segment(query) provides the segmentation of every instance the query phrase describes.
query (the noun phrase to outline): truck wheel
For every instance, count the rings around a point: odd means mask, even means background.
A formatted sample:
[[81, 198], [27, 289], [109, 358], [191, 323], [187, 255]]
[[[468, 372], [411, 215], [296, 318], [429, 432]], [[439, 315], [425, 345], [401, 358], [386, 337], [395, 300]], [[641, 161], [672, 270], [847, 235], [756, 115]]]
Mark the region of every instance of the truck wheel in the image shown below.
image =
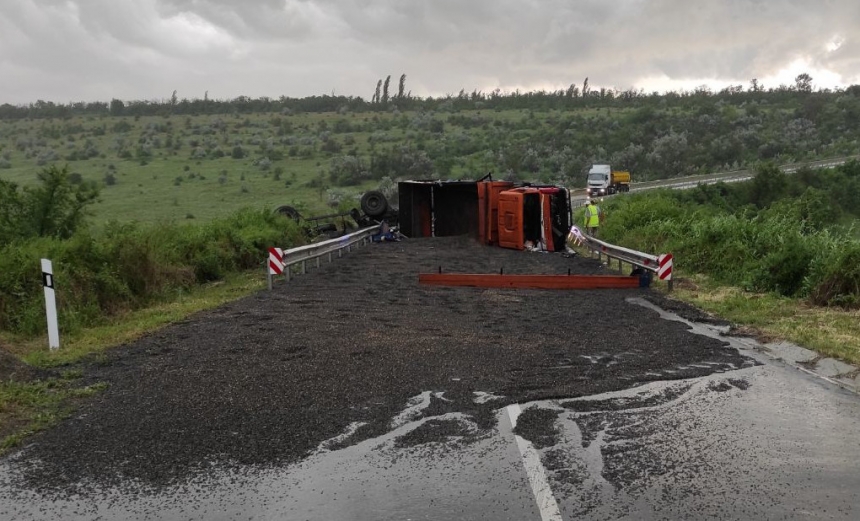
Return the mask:
[[388, 204], [384, 194], [378, 191], [369, 191], [363, 195], [360, 201], [361, 208], [364, 213], [370, 217], [376, 218], [384, 215], [388, 208]]
[[301, 217], [300, 213], [293, 207], [288, 205], [283, 205], [278, 207], [275, 211], [275, 213], [285, 216], [296, 221], [300, 221]]

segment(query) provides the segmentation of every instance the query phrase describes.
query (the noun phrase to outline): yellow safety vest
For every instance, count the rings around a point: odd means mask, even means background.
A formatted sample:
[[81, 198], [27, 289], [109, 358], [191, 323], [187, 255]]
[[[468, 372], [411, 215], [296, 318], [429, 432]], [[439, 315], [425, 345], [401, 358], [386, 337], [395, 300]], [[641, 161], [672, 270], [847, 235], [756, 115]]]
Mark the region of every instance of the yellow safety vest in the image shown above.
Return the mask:
[[598, 206], [594, 205], [589, 205], [586, 207], [585, 218], [585, 227], [599, 227], [600, 223], [600, 210]]

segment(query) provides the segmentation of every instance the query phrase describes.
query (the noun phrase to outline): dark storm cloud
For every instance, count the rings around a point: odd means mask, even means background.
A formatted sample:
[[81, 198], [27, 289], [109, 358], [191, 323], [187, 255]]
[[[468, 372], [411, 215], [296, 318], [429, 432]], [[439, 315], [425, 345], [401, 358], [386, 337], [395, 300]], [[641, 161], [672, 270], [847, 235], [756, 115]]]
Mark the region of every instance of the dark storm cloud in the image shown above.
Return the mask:
[[0, 15], [0, 102], [26, 102], [39, 98], [63, 101], [79, 99], [148, 99], [168, 96], [176, 88], [181, 96], [198, 97], [208, 90], [216, 97], [282, 95], [300, 96], [334, 92], [369, 97], [378, 78], [408, 74], [408, 88], [421, 95], [437, 95], [465, 89], [563, 88], [588, 76], [593, 85], [627, 88], [658, 77], [671, 80], [741, 82], [771, 76], [799, 59], [813, 68], [832, 71], [845, 84], [860, 79], [860, 41], [855, 34], [860, 22], [860, 3], [850, 0], [731, 0], [695, 3], [683, 0], [425, 0], [4, 0]]

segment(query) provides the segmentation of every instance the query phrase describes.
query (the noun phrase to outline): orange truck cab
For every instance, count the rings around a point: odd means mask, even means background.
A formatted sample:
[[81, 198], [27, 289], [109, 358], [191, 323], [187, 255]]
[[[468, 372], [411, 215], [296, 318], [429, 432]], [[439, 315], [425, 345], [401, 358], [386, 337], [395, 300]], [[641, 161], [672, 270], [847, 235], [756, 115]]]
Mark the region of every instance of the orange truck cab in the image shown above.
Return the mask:
[[559, 187], [521, 187], [500, 192], [498, 200], [499, 208], [498, 212], [499, 246], [514, 249], [535, 249], [543, 251], [564, 251], [570, 224], [567, 190]]

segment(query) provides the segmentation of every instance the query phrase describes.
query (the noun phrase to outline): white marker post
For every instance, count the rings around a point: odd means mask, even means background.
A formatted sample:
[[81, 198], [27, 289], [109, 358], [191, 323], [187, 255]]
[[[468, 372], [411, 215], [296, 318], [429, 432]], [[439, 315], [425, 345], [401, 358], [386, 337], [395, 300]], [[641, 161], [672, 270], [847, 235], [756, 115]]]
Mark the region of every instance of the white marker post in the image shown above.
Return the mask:
[[52, 262], [47, 259], [41, 259], [42, 275], [46, 305], [49, 346], [51, 350], [59, 349], [60, 345], [54, 285], [54, 279], [52, 266]]

